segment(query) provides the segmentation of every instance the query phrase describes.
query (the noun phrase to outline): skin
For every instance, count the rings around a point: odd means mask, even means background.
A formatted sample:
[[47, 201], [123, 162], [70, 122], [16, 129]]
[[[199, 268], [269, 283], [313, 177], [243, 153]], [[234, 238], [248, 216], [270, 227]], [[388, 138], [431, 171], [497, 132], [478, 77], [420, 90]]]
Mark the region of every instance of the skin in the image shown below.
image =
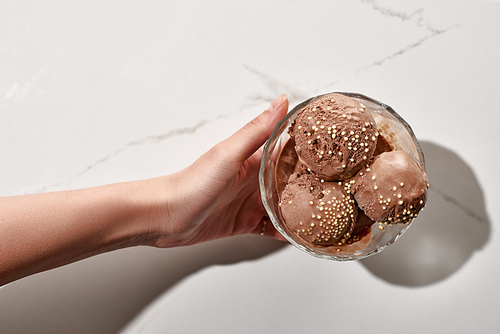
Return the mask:
[[[263, 145], [280, 119], [284, 117], [288, 109], [288, 99], [283, 95], [275, 99], [269, 108], [227, 139], [213, 147], [190, 166], [177, 173], [152, 179], [120, 183], [91, 188], [31, 195], [5, 197], [0, 199], [0, 285], [40, 272], [74, 262], [98, 254], [123, 248], [143, 245], [164, 248], [184, 246], [246, 233], [260, 233], [266, 220], [265, 211], [261, 202], [258, 181], [258, 175]], [[277, 239], [284, 240], [267, 219], [265, 235]]]

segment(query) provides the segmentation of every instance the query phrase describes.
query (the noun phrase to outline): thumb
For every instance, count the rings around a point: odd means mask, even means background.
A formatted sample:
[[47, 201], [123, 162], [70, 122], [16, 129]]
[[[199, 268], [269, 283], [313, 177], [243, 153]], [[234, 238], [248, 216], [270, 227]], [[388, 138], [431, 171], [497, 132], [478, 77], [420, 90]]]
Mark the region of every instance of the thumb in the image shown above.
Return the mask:
[[246, 160], [266, 142], [276, 125], [286, 114], [288, 110], [288, 100], [286, 95], [279, 95], [271, 104], [268, 109], [255, 118], [223, 142], [224, 148], [228, 151], [225, 151], [231, 155], [235, 162], [242, 163]]

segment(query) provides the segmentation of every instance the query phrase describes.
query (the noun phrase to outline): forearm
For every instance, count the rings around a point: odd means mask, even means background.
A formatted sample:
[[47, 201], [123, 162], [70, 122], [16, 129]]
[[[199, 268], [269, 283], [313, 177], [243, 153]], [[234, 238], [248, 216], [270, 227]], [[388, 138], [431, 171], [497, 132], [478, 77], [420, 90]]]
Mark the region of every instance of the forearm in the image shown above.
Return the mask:
[[[263, 152], [258, 150], [266, 141], [278, 121], [284, 117], [288, 108], [287, 96], [283, 95], [274, 100], [269, 108], [227, 139], [212, 148], [187, 168], [175, 174], [148, 180], [115, 184], [87, 189], [23, 196], [0, 198], [0, 285], [39, 272], [67, 264], [90, 256], [130, 246], [145, 245], [160, 247], [184, 246], [245, 233], [261, 233], [266, 225], [265, 210], [260, 199], [258, 172]], [[282, 240], [278, 232], [268, 223], [266, 234]]]
[[25, 276], [70, 263], [91, 256], [109, 251], [132, 246], [154, 244], [156, 236], [153, 228], [164, 213], [165, 199], [165, 179], [158, 179], [121, 183], [86, 189], [22, 196], [0, 198], [0, 285], [4, 284]]

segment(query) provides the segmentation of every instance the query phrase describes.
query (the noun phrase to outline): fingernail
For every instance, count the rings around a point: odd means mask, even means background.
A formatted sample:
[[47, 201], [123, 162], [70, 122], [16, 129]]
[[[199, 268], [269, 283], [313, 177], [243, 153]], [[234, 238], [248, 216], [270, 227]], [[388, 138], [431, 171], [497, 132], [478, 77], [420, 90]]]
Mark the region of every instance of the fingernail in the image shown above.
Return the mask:
[[288, 97], [284, 94], [283, 94], [279, 96], [273, 101], [268, 109], [269, 110], [273, 111], [277, 111], [279, 108], [287, 98]]

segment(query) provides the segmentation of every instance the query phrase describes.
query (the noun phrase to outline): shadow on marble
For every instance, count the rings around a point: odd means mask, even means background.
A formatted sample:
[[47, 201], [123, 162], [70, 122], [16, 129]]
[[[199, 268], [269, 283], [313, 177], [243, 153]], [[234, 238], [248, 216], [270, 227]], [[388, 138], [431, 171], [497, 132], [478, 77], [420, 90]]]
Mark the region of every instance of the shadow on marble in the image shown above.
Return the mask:
[[481, 249], [488, 242], [490, 234], [490, 221], [486, 211], [484, 194], [472, 169], [455, 153], [434, 143], [423, 141], [421, 145], [424, 152], [430, 186], [427, 206], [409, 230], [404, 234], [400, 240], [379, 254], [360, 261], [362, 265], [374, 275], [385, 281], [397, 285], [412, 287], [426, 286], [443, 280], [454, 274], [469, 260], [473, 253]]
[[123, 328], [154, 300], [178, 283], [199, 271], [214, 265], [228, 265], [262, 258], [286, 246], [286, 243], [258, 236], [247, 235], [224, 239], [193, 246], [169, 249], [158, 249], [143, 247], [127, 249], [101, 255], [15, 282], [0, 289], [0, 333], [117, 333]]

